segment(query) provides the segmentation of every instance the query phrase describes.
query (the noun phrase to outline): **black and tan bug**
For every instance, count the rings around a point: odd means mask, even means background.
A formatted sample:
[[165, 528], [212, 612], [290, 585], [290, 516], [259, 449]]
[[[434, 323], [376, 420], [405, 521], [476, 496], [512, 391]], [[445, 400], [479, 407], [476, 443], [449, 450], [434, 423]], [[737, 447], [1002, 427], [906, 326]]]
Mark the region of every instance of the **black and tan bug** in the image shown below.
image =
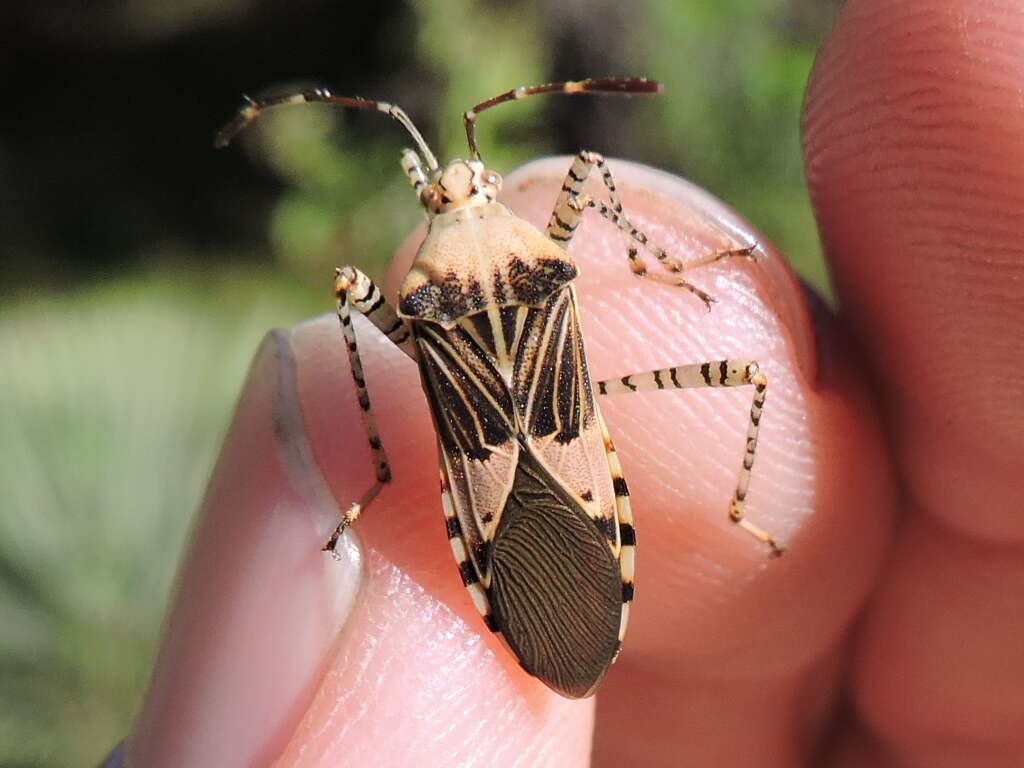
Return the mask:
[[[419, 149], [403, 151], [401, 163], [427, 214], [430, 227], [392, 307], [369, 277], [351, 265], [338, 268], [335, 285], [340, 319], [375, 466], [376, 482], [346, 513], [324, 549], [332, 551], [340, 535], [390, 480], [391, 472], [369, 402], [350, 311], [354, 307], [417, 363], [437, 432], [445, 525], [462, 580], [489, 629], [499, 633], [527, 671], [567, 698], [590, 696], [619, 651], [633, 597], [636, 537], [627, 486], [613, 444], [596, 403], [586, 359], [574, 284], [579, 269], [566, 249], [586, 209], [593, 208], [629, 236], [628, 262], [635, 275], [647, 273], [638, 248], [653, 252], [671, 283], [687, 288], [710, 307], [712, 298], [678, 276], [685, 269], [729, 256], [752, 256], [752, 247], [715, 252], [685, 266], [648, 241], [626, 218], [610, 171], [599, 153], [581, 151], [569, 169], [544, 235], [496, 201], [503, 180], [484, 166], [474, 136], [478, 113], [495, 105], [543, 93], [657, 93], [661, 86], [643, 79], [595, 79], [513, 89], [464, 113], [470, 156], [441, 166], [405, 112], [390, 103], [335, 96], [322, 88], [246, 102], [214, 143], [222, 147], [269, 106], [315, 102], [382, 111], [401, 122]], [[781, 554], [773, 538], [742, 516], [767, 382], [755, 361], [729, 360], [664, 369], [596, 383], [597, 395], [653, 389], [752, 385], [754, 392], [743, 464], [729, 510], [730, 519]], [[583, 194], [584, 182], [596, 167], [609, 194], [610, 205]]]

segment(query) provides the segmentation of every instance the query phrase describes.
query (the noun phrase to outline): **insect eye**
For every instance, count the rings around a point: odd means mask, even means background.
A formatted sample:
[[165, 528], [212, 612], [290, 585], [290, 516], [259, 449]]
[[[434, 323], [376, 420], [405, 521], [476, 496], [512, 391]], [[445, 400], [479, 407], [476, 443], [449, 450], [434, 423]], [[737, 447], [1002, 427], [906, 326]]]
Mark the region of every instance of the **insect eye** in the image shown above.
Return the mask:
[[500, 188], [502, 181], [501, 175], [494, 171], [487, 170], [483, 176], [483, 181], [488, 185]]
[[435, 185], [431, 184], [424, 187], [420, 194], [420, 199], [421, 203], [425, 208], [433, 210], [439, 206], [439, 193]]

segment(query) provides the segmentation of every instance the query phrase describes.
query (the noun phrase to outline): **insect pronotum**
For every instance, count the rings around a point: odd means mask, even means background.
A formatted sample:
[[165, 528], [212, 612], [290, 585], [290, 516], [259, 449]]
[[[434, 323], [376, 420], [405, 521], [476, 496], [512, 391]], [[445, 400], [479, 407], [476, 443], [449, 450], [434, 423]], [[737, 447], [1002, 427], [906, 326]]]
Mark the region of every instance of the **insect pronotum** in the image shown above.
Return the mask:
[[[499, 633], [525, 670], [567, 698], [590, 696], [620, 650], [633, 597], [636, 537], [626, 479], [594, 396], [656, 389], [751, 386], [754, 392], [741, 471], [729, 508], [729, 519], [779, 554], [783, 551], [769, 534], [743, 518], [767, 381], [754, 360], [722, 360], [633, 374], [591, 384], [573, 283], [579, 269], [566, 250], [587, 208], [595, 210], [628, 236], [628, 263], [635, 275], [647, 274], [640, 250], [650, 251], [665, 271], [659, 275], [690, 291], [710, 307], [713, 298], [678, 276], [686, 269], [730, 256], [753, 256], [754, 246], [718, 251], [684, 265], [648, 240], [625, 216], [611, 172], [600, 154], [582, 150], [571, 163], [544, 234], [497, 202], [502, 176], [485, 167], [474, 135], [479, 113], [502, 103], [544, 93], [658, 93], [661, 85], [644, 79], [593, 79], [514, 89], [479, 104], [463, 114], [470, 156], [441, 166], [404, 110], [385, 102], [335, 96], [324, 88], [247, 101], [214, 141], [221, 148], [269, 106], [318, 102], [384, 112], [403, 124], [419, 151], [405, 149], [400, 162], [428, 216], [429, 230], [392, 306], [368, 276], [352, 265], [336, 269], [337, 309], [373, 459], [376, 481], [348, 510], [323, 549], [332, 551], [345, 528], [354, 522], [391, 478], [391, 470], [370, 404], [350, 312], [354, 308], [418, 364], [437, 433], [444, 523], [462, 580], [490, 631]], [[584, 183], [596, 168], [607, 190], [608, 204], [583, 193]]]

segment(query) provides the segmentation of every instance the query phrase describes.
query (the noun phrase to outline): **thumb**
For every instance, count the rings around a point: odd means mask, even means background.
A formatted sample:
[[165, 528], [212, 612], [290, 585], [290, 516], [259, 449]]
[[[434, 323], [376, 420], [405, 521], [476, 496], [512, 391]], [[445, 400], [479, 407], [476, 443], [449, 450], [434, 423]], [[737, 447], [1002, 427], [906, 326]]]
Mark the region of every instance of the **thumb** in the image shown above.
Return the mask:
[[413, 364], [364, 323], [360, 329], [368, 378], [396, 477], [367, 510], [355, 533], [344, 536], [339, 563], [318, 550], [339, 519], [337, 500], [345, 507], [373, 481], [365, 438], [336, 319], [326, 316], [289, 333], [272, 333], [259, 351], [209, 487], [180, 579], [151, 684], [127, 752], [127, 763], [138, 765], [411, 765], [545, 763], [582, 766], [590, 755], [593, 703], [568, 702], [528, 677], [483, 628], [455, 573], [438, 504], [434, 439]]

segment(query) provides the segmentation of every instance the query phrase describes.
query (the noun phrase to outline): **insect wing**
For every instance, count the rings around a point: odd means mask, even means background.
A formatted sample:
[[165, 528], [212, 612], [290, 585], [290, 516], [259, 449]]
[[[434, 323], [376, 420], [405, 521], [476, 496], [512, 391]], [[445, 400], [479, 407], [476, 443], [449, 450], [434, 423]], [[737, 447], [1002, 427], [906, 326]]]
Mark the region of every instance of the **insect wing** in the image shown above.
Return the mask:
[[416, 329], [424, 383], [438, 429], [449, 534], [463, 580], [492, 629], [499, 630], [526, 670], [566, 696], [581, 698], [593, 690], [618, 651], [622, 609], [622, 588], [614, 494], [600, 423], [587, 372], [574, 295], [571, 287], [554, 295], [543, 307], [516, 306], [496, 308], [468, 317], [448, 332], [430, 323]]
[[[517, 440], [512, 399], [507, 386], [493, 363], [493, 358], [462, 322], [449, 331], [434, 324], [418, 323], [415, 327], [422, 379], [437, 431], [445, 487], [466, 553], [464, 559], [455, 551], [467, 587], [474, 579], [489, 584], [489, 543], [493, 539], [498, 516], [511, 489], [520, 448]], [[448, 523], [450, 534], [456, 524]]]

